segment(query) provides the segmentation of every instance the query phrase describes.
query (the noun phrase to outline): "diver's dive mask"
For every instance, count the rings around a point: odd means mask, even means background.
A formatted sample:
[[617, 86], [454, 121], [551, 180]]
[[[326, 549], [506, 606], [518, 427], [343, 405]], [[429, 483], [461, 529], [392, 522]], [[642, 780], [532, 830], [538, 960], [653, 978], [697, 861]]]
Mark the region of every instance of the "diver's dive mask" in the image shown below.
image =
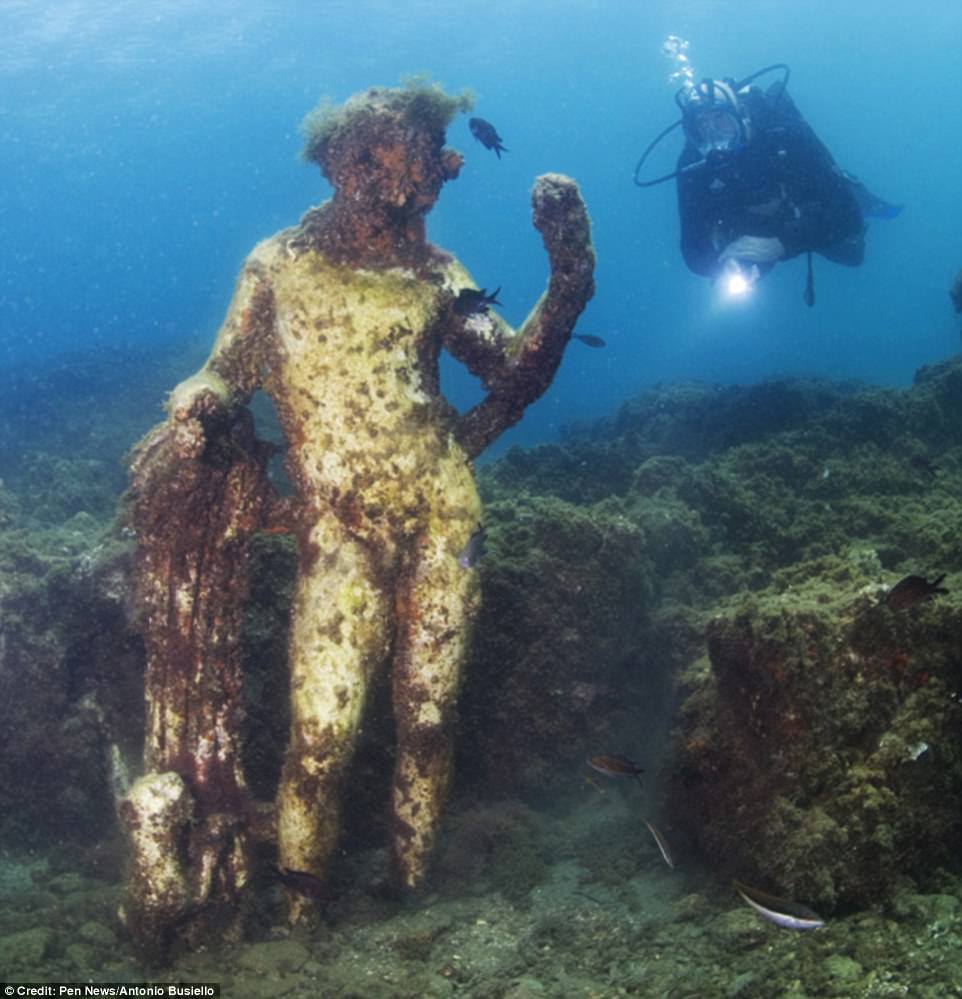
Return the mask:
[[[781, 71], [782, 78], [772, 98], [772, 108], [776, 107], [786, 91], [791, 69], [784, 63], [777, 63], [761, 68], [738, 81], [705, 79], [697, 86], [687, 82], [675, 95], [675, 100], [683, 116], [665, 128], [650, 142], [635, 166], [633, 181], [638, 187], [652, 187], [694, 170], [710, 167], [746, 146], [751, 136], [751, 124], [747, 109], [736, 97], [755, 80], [773, 71]], [[649, 179], [642, 179], [641, 171], [652, 152], [667, 135], [682, 126], [684, 133], [693, 146], [700, 152], [701, 158], [666, 174]], [[699, 125], [698, 120], [699, 112], [710, 110], [721, 113], [722, 117], [714, 117]]]
[[682, 127], [687, 138], [704, 159], [730, 156], [748, 145], [750, 124], [747, 114], [739, 104], [732, 82], [706, 78], [697, 85], [684, 88], [675, 96], [682, 111]]

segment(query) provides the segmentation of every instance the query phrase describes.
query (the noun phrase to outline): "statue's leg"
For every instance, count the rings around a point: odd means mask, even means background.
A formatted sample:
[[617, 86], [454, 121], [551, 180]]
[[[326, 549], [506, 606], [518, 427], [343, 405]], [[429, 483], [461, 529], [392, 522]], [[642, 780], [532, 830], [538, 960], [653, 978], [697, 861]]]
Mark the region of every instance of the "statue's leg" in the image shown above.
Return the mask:
[[[370, 553], [331, 516], [313, 525], [302, 549], [300, 571], [294, 602], [290, 639], [291, 699], [291, 733], [278, 796], [278, 838], [281, 867], [323, 878], [338, 840], [340, 824], [340, 784], [351, 758], [371, 676], [388, 656], [392, 634], [392, 581], [372, 563]], [[290, 891], [290, 918], [295, 922], [310, 909], [311, 899]]]
[[460, 567], [456, 556], [474, 525], [449, 525], [458, 532], [456, 538], [440, 531], [421, 538], [398, 586], [398, 644], [393, 671], [393, 698], [397, 737], [397, 755], [392, 796], [393, 814], [392, 849], [396, 876], [403, 887], [415, 888], [422, 882], [435, 842], [452, 770], [454, 712], [460, 677], [479, 600], [480, 591], [477, 571]]

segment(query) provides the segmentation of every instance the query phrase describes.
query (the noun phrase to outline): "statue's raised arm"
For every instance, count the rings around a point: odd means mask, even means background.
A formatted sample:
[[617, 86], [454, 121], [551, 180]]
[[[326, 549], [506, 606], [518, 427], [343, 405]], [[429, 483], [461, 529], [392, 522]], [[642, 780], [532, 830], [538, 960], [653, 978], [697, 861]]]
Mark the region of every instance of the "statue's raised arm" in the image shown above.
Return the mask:
[[456, 307], [444, 342], [452, 354], [465, 362], [489, 392], [484, 399], [463, 417], [456, 433], [461, 444], [473, 458], [499, 435], [520, 419], [526, 407], [542, 395], [552, 381], [577, 320], [594, 292], [593, 274], [595, 258], [591, 243], [589, 217], [576, 182], [560, 174], [544, 174], [536, 180], [532, 194], [534, 226], [541, 232], [550, 263], [550, 278], [545, 292], [517, 334], [486, 310], [463, 316]]

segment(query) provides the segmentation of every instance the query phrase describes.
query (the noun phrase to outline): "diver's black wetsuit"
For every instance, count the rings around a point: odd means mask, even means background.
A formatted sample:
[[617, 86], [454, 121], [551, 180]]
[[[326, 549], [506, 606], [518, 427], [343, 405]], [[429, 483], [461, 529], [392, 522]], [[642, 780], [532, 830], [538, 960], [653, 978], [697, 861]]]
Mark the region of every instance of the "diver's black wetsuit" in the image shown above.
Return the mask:
[[[719, 272], [718, 256], [724, 248], [741, 236], [777, 237], [785, 247], [785, 259], [813, 250], [836, 262], [853, 266], [861, 264], [864, 253], [864, 222], [852, 185], [786, 93], [777, 99], [779, 83], [766, 92], [754, 87], [740, 97], [751, 117], [751, 140], [727, 162], [702, 166], [677, 174], [682, 253], [688, 267], [697, 274], [713, 277]], [[678, 163], [679, 171], [702, 158], [690, 142], [686, 143]]]

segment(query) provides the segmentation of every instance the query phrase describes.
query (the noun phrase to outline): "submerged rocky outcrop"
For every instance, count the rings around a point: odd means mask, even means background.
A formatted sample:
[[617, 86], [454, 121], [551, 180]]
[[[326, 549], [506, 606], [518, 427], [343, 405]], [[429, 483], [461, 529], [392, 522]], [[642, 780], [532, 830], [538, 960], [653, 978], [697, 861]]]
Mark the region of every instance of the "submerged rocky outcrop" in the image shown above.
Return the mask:
[[[513, 690], [511, 702], [526, 705], [540, 691], [591, 683], [611, 692], [614, 705], [601, 723], [584, 711], [581, 736], [558, 741], [555, 754], [568, 758], [599, 744], [645, 746], [640, 733], [657, 727], [672, 702], [660, 684], [670, 676], [681, 704], [663, 770], [666, 829], [678, 848], [725, 874], [753, 880], [832, 911], [889, 899], [904, 876], [935, 887], [962, 844], [962, 678], [959, 528], [962, 524], [962, 367], [954, 361], [923, 371], [906, 392], [793, 380], [734, 390], [681, 386], [651, 393], [624, 407], [617, 416], [560, 444], [511, 455], [488, 470], [489, 507], [554, 509], [561, 524], [618, 522], [633, 545], [617, 544], [607, 559], [599, 544], [572, 560], [586, 581], [620, 579], [633, 591], [636, 613], [629, 629], [556, 594], [547, 617], [520, 588], [500, 595], [501, 606], [521, 608], [530, 633], [554, 619], [578, 623], [590, 644], [607, 653], [615, 633], [624, 640], [617, 659], [602, 653], [569, 676], [553, 654], [536, 656], [531, 640], [495, 659], [502, 674], [524, 656], [527, 697]], [[945, 594], [895, 610], [883, 600], [891, 585], [907, 574], [944, 575]], [[502, 559], [494, 558], [487, 579], [504, 587]], [[551, 757], [528, 742], [527, 766]]]
[[[891, 900], [911, 880], [923, 890], [937, 892], [962, 847], [962, 548], [962, 362], [954, 360], [923, 371], [906, 391], [791, 379], [729, 389], [689, 384], [653, 389], [598, 425], [571, 431], [563, 442], [509, 454], [480, 472], [489, 544], [480, 568], [484, 604], [460, 703], [456, 813], [470, 817], [487, 801], [591, 794], [583, 759], [598, 752], [625, 752], [646, 767], [647, 807], [683, 864], [704, 861], [721, 877], [732, 875], [818, 907], [826, 914]], [[0, 801], [6, 846], [68, 838], [92, 842], [113, 828], [111, 745], [132, 759], [138, 753], [141, 653], [124, 620], [124, 537], [110, 526], [103, 498], [71, 500], [69, 510], [31, 500], [28, 455], [57, 453], [50, 441], [19, 423], [17, 466], [0, 471], [0, 600], [2, 604]], [[256, 795], [268, 799], [275, 789], [286, 727], [279, 689], [293, 563], [284, 538], [259, 538], [248, 619], [245, 768]], [[378, 846], [383, 838], [382, 801], [392, 762], [387, 692], [375, 690], [347, 804], [345, 847]], [[888, 588], [909, 573], [942, 580], [947, 592], [900, 610], [884, 603]], [[69, 462], [121, 460], [101, 441], [71, 440]], [[38, 785], [19, 780], [26, 765], [43, 777]], [[78, 420], [84, 403], [80, 394], [64, 420]], [[64, 463], [64, 489], [78, 480]], [[442, 854], [441, 880], [455, 869]]]

